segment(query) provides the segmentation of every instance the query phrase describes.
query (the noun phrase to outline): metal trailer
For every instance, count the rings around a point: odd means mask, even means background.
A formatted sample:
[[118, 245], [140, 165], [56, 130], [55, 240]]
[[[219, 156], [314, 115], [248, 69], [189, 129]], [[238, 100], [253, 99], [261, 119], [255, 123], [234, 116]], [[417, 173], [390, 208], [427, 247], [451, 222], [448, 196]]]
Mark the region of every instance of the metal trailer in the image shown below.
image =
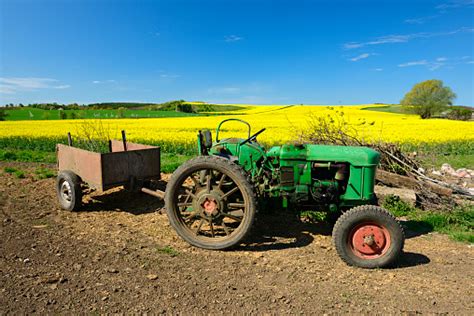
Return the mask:
[[109, 153], [99, 153], [73, 147], [71, 136], [68, 132], [68, 145], [56, 144], [58, 174], [56, 186], [58, 198], [62, 207], [68, 210], [78, 210], [81, 205], [83, 184], [100, 191], [104, 191], [116, 187], [121, 186], [134, 191], [141, 191], [159, 198], [163, 199], [165, 192], [158, 190], [153, 190], [147, 187], [151, 180], [160, 180], [160, 147], [127, 142], [125, 132], [122, 130], [122, 140], [109, 140]]

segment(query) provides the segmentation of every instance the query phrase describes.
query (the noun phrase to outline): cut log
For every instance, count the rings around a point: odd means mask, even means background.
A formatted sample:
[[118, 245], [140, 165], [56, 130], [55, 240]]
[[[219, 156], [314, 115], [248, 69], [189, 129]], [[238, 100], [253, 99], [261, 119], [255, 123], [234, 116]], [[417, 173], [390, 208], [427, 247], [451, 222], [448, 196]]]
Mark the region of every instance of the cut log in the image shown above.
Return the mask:
[[378, 169], [376, 175], [376, 180], [386, 185], [401, 188], [417, 189], [419, 188], [419, 184], [417, 180], [409, 177], [400, 175], [382, 170]]
[[406, 188], [414, 190], [418, 190], [427, 189], [439, 195], [446, 196], [451, 196], [453, 192], [451, 189], [432, 183], [423, 181], [423, 182], [411, 177], [404, 176], [382, 170], [378, 169], [376, 176], [376, 180], [386, 185], [395, 187], [400, 188]]

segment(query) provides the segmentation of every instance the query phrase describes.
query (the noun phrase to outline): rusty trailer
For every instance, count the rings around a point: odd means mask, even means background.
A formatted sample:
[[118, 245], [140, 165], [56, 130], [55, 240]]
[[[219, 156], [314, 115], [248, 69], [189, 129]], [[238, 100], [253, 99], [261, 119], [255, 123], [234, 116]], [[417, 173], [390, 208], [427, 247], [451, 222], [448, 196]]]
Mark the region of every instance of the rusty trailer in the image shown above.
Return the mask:
[[160, 147], [126, 142], [125, 131], [122, 131], [122, 141], [114, 140], [109, 141], [109, 153], [99, 153], [73, 147], [71, 135], [68, 134], [69, 145], [56, 144], [58, 175], [56, 186], [58, 199], [62, 207], [69, 210], [76, 210], [80, 208], [82, 197], [82, 188], [85, 184], [91, 188], [102, 191], [121, 186], [134, 191], [140, 191], [160, 198], [164, 198], [164, 191], [155, 190], [145, 187], [152, 180], [160, 180]]

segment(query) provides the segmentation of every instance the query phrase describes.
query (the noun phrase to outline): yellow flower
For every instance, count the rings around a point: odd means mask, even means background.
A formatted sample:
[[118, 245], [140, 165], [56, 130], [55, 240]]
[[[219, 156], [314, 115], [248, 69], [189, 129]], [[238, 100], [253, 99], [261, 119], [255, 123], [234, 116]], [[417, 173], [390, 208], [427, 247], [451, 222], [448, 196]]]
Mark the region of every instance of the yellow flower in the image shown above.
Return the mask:
[[[221, 121], [228, 118], [238, 118], [249, 122], [254, 132], [264, 127], [268, 129], [258, 137], [259, 141], [268, 144], [278, 144], [290, 141], [295, 138], [295, 130], [299, 130], [307, 125], [308, 117], [326, 115], [333, 117], [340, 115], [357, 129], [358, 133], [366, 139], [375, 141], [380, 140], [391, 142], [416, 144], [421, 143], [440, 143], [452, 141], [474, 141], [474, 123], [441, 119], [423, 120], [414, 115], [361, 110], [374, 105], [346, 106], [342, 107], [297, 105], [293, 106], [248, 106], [242, 106], [242, 110], [229, 112], [229, 115], [176, 117], [152, 119], [109, 119], [101, 120], [102, 129], [112, 138], [119, 138], [122, 129], [127, 131], [127, 138], [131, 141], [146, 141], [158, 144], [162, 143], [175, 144], [177, 148], [182, 145], [191, 146], [195, 143], [198, 130], [208, 129], [214, 130]], [[74, 135], [80, 132], [86, 121], [91, 124], [92, 120], [45, 120], [43, 121], [6, 121], [0, 123], [0, 138], [9, 137], [48, 138], [63, 136], [70, 132]], [[233, 136], [242, 137], [247, 136], [246, 125], [230, 122], [224, 125], [220, 138]]]

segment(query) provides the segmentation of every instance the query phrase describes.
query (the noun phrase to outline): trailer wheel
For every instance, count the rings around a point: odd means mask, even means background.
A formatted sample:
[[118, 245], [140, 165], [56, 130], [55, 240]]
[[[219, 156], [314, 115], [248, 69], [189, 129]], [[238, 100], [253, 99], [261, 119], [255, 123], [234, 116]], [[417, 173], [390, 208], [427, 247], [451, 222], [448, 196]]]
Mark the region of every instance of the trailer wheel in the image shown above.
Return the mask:
[[81, 180], [76, 174], [71, 171], [61, 171], [57, 177], [56, 188], [58, 200], [60, 204], [63, 209], [71, 211], [75, 211], [80, 208], [82, 203], [82, 199]]
[[165, 199], [166, 208], [170, 223], [179, 236], [194, 246], [207, 249], [225, 249], [239, 244], [249, 232], [254, 221], [257, 205], [254, 190], [242, 168], [226, 159], [214, 156], [200, 156], [183, 164], [174, 172], [167, 185]]
[[333, 239], [337, 253], [348, 265], [364, 268], [379, 268], [388, 266], [394, 263], [398, 258], [403, 248], [404, 242], [404, 233], [402, 228], [394, 216], [384, 209], [380, 207], [371, 205], [366, 205], [353, 208], [343, 214], [337, 221], [333, 230]]

